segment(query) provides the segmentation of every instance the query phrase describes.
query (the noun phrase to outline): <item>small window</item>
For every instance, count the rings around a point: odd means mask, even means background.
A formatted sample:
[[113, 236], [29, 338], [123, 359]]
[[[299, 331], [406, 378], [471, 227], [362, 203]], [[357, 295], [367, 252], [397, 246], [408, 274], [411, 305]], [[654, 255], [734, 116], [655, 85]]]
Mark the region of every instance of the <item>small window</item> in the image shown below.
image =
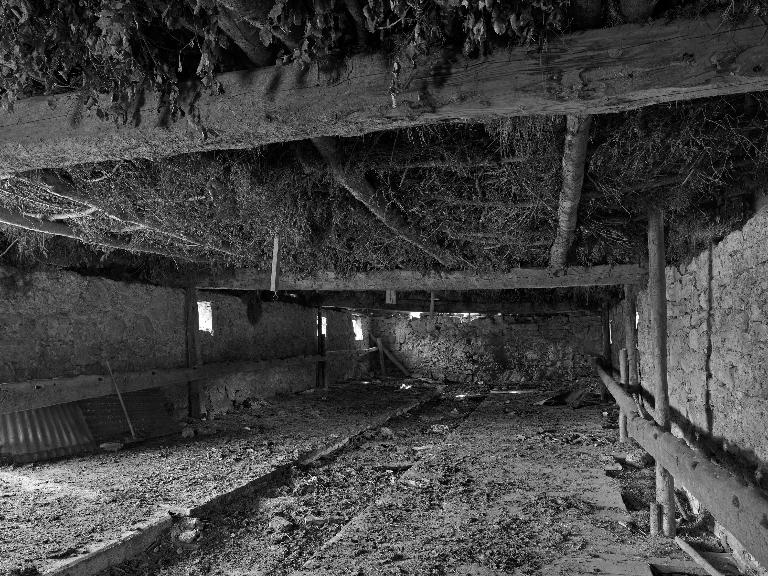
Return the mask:
[[209, 334], [213, 334], [213, 326], [212, 307], [211, 302], [203, 301], [197, 301], [198, 311], [198, 326], [200, 331], [208, 332]]
[[322, 315], [321, 324], [321, 332], [322, 336], [327, 334], [327, 317], [323, 316]]
[[421, 316], [421, 312], [410, 312], [408, 316], [412, 319], [419, 319]]
[[356, 341], [362, 341], [364, 338], [363, 334], [362, 319], [359, 317], [352, 317], [352, 324]]

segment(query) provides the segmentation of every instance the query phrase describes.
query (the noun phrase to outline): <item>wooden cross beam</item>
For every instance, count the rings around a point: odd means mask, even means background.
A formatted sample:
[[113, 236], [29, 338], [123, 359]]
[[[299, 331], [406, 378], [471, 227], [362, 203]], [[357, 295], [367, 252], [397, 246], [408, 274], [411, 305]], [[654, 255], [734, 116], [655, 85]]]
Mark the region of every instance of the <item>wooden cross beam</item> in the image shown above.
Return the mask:
[[[417, 271], [403, 270], [376, 271], [343, 276], [330, 272], [321, 272], [305, 277], [288, 274], [281, 275], [281, 291], [387, 291], [496, 290], [530, 288], [553, 288], [583, 286], [601, 286], [643, 283], [647, 277], [645, 268], [634, 264], [612, 266], [571, 267], [560, 270], [520, 268], [506, 272], [467, 272], [463, 271], [426, 273]], [[248, 269], [238, 269], [228, 273], [199, 276], [193, 280], [198, 289], [270, 290], [270, 273]]]
[[[24, 99], [15, 103], [15, 111], [0, 113], [0, 175], [28, 170], [131, 158], [154, 158], [216, 149], [249, 149], [263, 145], [322, 136], [356, 136], [375, 131], [466, 119], [480, 120], [538, 114], [584, 115], [619, 112], [661, 103], [768, 89], [768, 43], [763, 22], [755, 16], [733, 26], [723, 25], [720, 14], [705, 18], [639, 25], [632, 24], [565, 35], [549, 42], [543, 50], [500, 50], [476, 60], [436, 52], [419, 60], [414, 67], [405, 62], [394, 79], [392, 62], [382, 54], [354, 56], [332, 69], [320, 69], [316, 64], [301, 74], [293, 67], [279, 66], [217, 75], [217, 91], [195, 85], [182, 87], [188, 99], [179, 103], [181, 110], [198, 121], [163, 122], [166, 108], [150, 93], [129, 124], [97, 118], [97, 106], [85, 109], [80, 92]], [[109, 109], [109, 95], [103, 95], [100, 110]]]

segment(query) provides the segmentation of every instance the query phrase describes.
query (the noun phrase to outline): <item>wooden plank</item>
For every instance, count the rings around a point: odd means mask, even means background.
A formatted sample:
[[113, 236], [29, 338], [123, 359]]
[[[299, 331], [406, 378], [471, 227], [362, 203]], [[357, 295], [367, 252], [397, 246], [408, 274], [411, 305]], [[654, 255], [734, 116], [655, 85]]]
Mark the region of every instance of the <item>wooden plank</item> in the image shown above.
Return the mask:
[[410, 377], [410, 372], [405, 367], [396, 357], [389, 349], [380, 344], [379, 345], [384, 353], [390, 360], [406, 377]]
[[666, 469], [672, 474], [679, 484], [686, 487], [714, 517], [719, 522], [763, 565], [768, 565], [768, 494], [758, 488], [746, 484], [738, 477], [693, 451], [687, 444], [653, 422], [642, 418], [634, 401], [602, 367], [597, 366], [598, 375], [627, 415], [629, 434]]
[[[635, 264], [613, 266], [569, 267], [561, 270], [520, 268], [507, 272], [426, 272], [403, 270], [376, 271], [345, 276], [326, 271], [310, 276], [283, 275], [281, 281], [282, 291], [375, 291], [394, 290], [398, 291], [483, 290], [494, 290], [528, 288], [545, 288], [631, 284], [643, 283], [647, 277], [646, 270]], [[195, 284], [201, 289], [269, 290], [270, 273], [250, 269], [239, 269], [232, 272], [197, 276]]]
[[550, 267], [561, 268], [566, 265], [567, 256], [573, 242], [577, 221], [578, 208], [580, 203], [585, 167], [587, 148], [592, 120], [592, 116], [567, 116], [566, 134], [564, 150], [562, 161], [562, 184], [559, 198], [557, 234], [550, 250]]
[[[355, 56], [332, 68], [314, 65], [302, 72], [290, 65], [217, 75], [217, 89], [198, 90], [195, 86], [182, 86], [180, 107], [186, 118], [169, 124], [161, 119], [166, 112], [154, 94], [148, 94], [131, 123], [98, 120], [95, 108], [84, 109], [80, 93], [31, 98], [16, 102], [14, 113], [0, 113], [0, 174], [128, 158], [153, 158], [214, 149], [248, 149], [271, 143], [334, 135], [351, 136], [380, 130], [468, 119], [484, 120], [521, 115], [548, 114], [576, 115], [610, 113], [661, 103], [768, 89], [767, 47], [763, 22], [755, 16], [729, 28], [717, 13], [705, 18], [627, 25], [574, 33], [551, 39], [542, 50], [523, 48], [495, 51], [492, 55], [472, 60], [438, 51], [419, 59], [416, 66], [400, 61], [400, 72], [393, 78], [393, 62], [382, 54]], [[104, 95], [103, 108], [107, 110], [109, 97]]]
[[[667, 319], [664, 232], [662, 211], [656, 208], [649, 210], [648, 225], [649, 275], [648, 289], [649, 293], [649, 307], [651, 326], [651, 353], [654, 357], [652, 378], [654, 383], [655, 415], [656, 422], [664, 431], [669, 431], [671, 424], [669, 402], [667, 372]], [[657, 503], [662, 507], [662, 530], [665, 536], [674, 538], [676, 530], [674, 495], [674, 479], [661, 463], [656, 462], [656, 491]]]

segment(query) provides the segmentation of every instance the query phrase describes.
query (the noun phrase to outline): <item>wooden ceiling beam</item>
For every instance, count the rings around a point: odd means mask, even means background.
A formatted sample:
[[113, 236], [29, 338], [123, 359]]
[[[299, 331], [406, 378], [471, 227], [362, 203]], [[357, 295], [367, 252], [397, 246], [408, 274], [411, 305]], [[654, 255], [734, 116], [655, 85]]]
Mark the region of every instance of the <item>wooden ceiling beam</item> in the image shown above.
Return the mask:
[[[486, 290], [575, 287], [580, 286], [601, 286], [643, 283], [647, 277], [646, 269], [636, 264], [611, 266], [569, 267], [561, 270], [521, 268], [506, 272], [424, 272], [405, 270], [375, 271], [344, 276], [329, 272], [320, 272], [308, 277], [301, 277], [284, 273], [281, 277], [281, 291], [375, 291], [394, 290], [399, 291]], [[231, 272], [197, 277], [192, 280], [199, 289], [270, 290], [270, 273], [251, 269], [239, 269]]]
[[[468, 299], [464, 300], [456, 299], [448, 299], [438, 296], [434, 302], [434, 312], [454, 314], [461, 313], [501, 314], [514, 315], [546, 315], [565, 314], [579, 312], [595, 312], [587, 307], [570, 302], [550, 303], [545, 303], [510, 301], [499, 300], [495, 301]], [[324, 295], [319, 301], [321, 307], [373, 311], [401, 312], [406, 313], [412, 312], [429, 313], [431, 304], [429, 293], [425, 293], [424, 298], [410, 297], [403, 298], [399, 296], [395, 305], [385, 304], [383, 292], [358, 292], [335, 296], [331, 294]]]
[[[262, 145], [325, 136], [356, 136], [375, 131], [450, 121], [477, 120], [540, 114], [584, 115], [619, 112], [661, 103], [764, 90], [768, 89], [768, 40], [764, 37], [765, 24], [755, 16], [730, 27], [722, 23], [720, 14], [694, 20], [678, 19], [668, 23], [633, 24], [568, 34], [548, 42], [543, 50], [499, 50], [484, 58], [447, 57], [438, 51], [419, 60], [415, 67], [405, 62], [393, 78], [393, 63], [382, 54], [352, 56], [334, 69], [319, 69], [317, 63], [301, 73], [296, 67], [280, 66], [217, 75], [216, 89], [203, 89], [197, 84], [182, 86], [180, 108], [188, 120], [167, 123], [167, 108], [151, 93], [126, 123], [112, 117], [105, 121], [97, 117], [97, 106], [85, 109], [80, 92], [24, 99], [14, 103], [14, 112], [0, 112], [0, 175], [35, 169], [132, 158], [158, 158], [205, 150], [254, 148]], [[99, 113], [109, 109], [109, 96], [104, 94]]]

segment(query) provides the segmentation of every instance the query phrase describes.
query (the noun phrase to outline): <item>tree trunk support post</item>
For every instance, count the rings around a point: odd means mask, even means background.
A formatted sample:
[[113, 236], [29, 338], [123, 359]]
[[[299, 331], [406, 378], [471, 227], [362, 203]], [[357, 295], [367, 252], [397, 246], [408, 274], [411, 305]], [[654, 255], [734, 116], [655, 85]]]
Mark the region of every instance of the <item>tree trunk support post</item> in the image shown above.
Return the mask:
[[[658, 425], [666, 432], [670, 431], [670, 414], [667, 373], [667, 314], [663, 215], [661, 209], [653, 208], [649, 210], [648, 233], [649, 273], [649, 303], [651, 327], [651, 354], [655, 360], [653, 377], [654, 385], [655, 412], [654, 417]], [[656, 467], [656, 489], [657, 503], [661, 508], [661, 527], [664, 535], [671, 538], [675, 536], [676, 528], [674, 493], [674, 480], [668, 470], [657, 462]]]
[[[189, 287], [185, 291], [185, 322], [186, 342], [187, 364], [187, 368], [195, 368], [202, 364], [201, 359], [200, 342], [198, 337], [199, 333], [199, 329], [198, 306], [197, 307], [198, 296], [197, 289]], [[187, 387], [188, 397], [188, 414], [190, 418], [196, 419], [201, 417], [201, 407], [200, 384], [198, 380], [188, 381]]]

